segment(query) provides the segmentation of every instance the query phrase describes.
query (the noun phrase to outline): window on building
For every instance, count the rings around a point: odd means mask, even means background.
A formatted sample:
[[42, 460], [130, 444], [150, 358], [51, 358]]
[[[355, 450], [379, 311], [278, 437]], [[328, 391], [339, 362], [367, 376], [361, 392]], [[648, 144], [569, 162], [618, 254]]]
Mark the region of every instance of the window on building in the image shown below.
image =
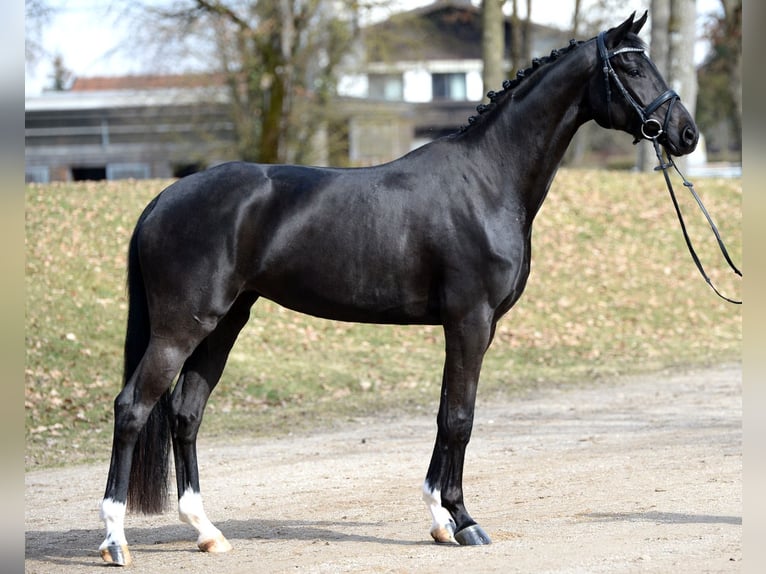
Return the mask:
[[143, 163], [111, 163], [107, 165], [106, 172], [106, 178], [110, 180], [129, 179], [146, 179], [150, 177], [150, 165]]
[[376, 99], [392, 101], [401, 101], [403, 98], [403, 78], [401, 74], [370, 74], [368, 77], [368, 97], [371, 99]]
[[467, 98], [466, 73], [434, 73], [432, 76], [432, 92], [434, 100], [442, 100], [465, 101]]
[[25, 183], [49, 183], [50, 179], [50, 169], [46, 166], [25, 166]]

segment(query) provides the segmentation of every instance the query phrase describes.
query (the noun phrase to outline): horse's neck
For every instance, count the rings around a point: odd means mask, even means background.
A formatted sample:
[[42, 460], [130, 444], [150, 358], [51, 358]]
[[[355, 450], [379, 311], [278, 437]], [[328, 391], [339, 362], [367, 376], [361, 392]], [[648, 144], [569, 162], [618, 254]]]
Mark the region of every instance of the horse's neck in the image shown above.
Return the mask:
[[[486, 132], [485, 139], [494, 149], [493, 155], [505, 155], [497, 165], [510, 166], [514, 174], [502, 174], [505, 182], [512, 181], [515, 188], [513, 192], [524, 200], [529, 215], [532, 219], [541, 205], [565, 152], [578, 128], [592, 117], [584, 104], [589, 79], [595, 62], [588, 58], [588, 51], [580, 54], [572, 53], [566, 60], [549, 65], [557, 67], [546, 71], [540, 70], [543, 75], [522, 98], [506, 102], [502, 111]], [[588, 50], [590, 45], [581, 45], [577, 50]]]

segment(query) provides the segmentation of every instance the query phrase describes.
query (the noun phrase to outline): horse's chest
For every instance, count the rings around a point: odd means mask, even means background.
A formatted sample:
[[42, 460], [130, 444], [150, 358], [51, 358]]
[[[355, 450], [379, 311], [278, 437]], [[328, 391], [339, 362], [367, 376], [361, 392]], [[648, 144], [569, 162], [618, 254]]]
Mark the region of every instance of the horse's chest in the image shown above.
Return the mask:
[[531, 254], [529, 242], [524, 234], [514, 233], [503, 242], [502, 247], [492, 250], [486, 261], [485, 279], [490, 301], [498, 308], [509, 309], [521, 295], [525, 287], [530, 271], [530, 258]]

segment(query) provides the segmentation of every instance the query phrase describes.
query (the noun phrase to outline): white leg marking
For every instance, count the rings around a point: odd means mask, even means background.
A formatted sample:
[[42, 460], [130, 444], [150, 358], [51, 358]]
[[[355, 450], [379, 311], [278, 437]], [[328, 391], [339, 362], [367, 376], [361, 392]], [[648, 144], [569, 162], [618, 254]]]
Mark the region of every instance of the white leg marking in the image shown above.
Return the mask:
[[440, 490], [434, 489], [425, 481], [423, 487], [423, 499], [431, 514], [432, 518], [432, 525], [430, 533], [436, 542], [457, 544], [454, 535], [456, 525], [453, 519], [447, 510], [442, 506]]
[[126, 504], [118, 502], [111, 499], [103, 499], [101, 507], [101, 517], [105, 523], [107, 532], [105, 541], [100, 545], [99, 549], [102, 550], [110, 546], [120, 546], [127, 545], [124, 529], [124, 519], [126, 511]]
[[132, 561], [124, 531], [124, 519], [126, 511], [126, 504], [117, 502], [110, 498], [102, 500], [101, 511], [101, 517], [105, 523], [107, 532], [106, 537], [99, 548], [103, 560], [108, 563], [126, 566], [130, 565]]
[[231, 550], [231, 545], [225, 538], [219, 529], [215, 527], [207, 517], [203, 507], [201, 495], [188, 488], [179, 500], [179, 516], [180, 520], [191, 525], [197, 530], [198, 534], [197, 544], [200, 549], [207, 552], [226, 552]]

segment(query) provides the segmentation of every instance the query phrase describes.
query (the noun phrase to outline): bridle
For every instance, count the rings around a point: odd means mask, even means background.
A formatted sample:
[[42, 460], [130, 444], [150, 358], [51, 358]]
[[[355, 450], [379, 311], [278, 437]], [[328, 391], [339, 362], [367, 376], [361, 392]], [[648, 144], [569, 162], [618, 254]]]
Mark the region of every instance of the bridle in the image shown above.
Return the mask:
[[[612, 90], [611, 85], [613, 81], [622, 96], [636, 111], [641, 121], [641, 134], [646, 140], [655, 141], [666, 132], [673, 108], [676, 102], [680, 100], [679, 95], [672, 89], [667, 90], [656, 98], [647, 107], [642, 107], [628, 91], [625, 87], [611, 64], [611, 58], [620, 54], [632, 52], [638, 52], [644, 55], [650, 65], [656, 67], [646, 54], [645, 49], [636, 47], [626, 47], [611, 51], [607, 50], [605, 40], [606, 32], [601, 32], [597, 38], [597, 45], [606, 87], [607, 110], [609, 121], [609, 128], [612, 128], [611, 101]], [[659, 120], [649, 117], [661, 106], [670, 100], [662, 124]], [[640, 141], [641, 137], [635, 136], [634, 144]]]
[[[742, 273], [732, 261], [716, 226], [701, 200], [695, 191], [692, 183], [688, 181], [673, 161], [666, 148], [664, 160], [660, 139], [667, 131], [673, 107], [681, 98], [672, 88], [667, 90], [656, 98], [646, 107], [641, 106], [625, 87], [611, 64], [611, 58], [619, 54], [631, 52], [641, 52], [652, 67], [656, 69], [643, 48], [626, 47], [611, 51], [607, 50], [605, 40], [606, 32], [601, 32], [597, 38], [598, 51], [606, 86], [606, 99], [609, 128], [613, 126], [611, 111], [612, 90], [610, 83], [614, 82], [619, 92], [637, 113], [641, 121], [640, 133], [642, 137], [634, 135], [634, 143], [638, 143], [643, 138], [652, 142], [660, 165], [654, 171], [662, 170], [675, 209], [687, 247], [695, 264], [705, 281], [719, 297], [731, 303], [738, 304], [743, 302], [724, 296], [715, 286], [705, 271], [692, 245], [667, 169], [673, 167], [682, 178], [683, 184], [691, 193], [711, 228], [724, 258], [734, 272], [741, 277]], [[663, 122], [651, 117], [649, 117], [667, 101], [669, 102]]]

